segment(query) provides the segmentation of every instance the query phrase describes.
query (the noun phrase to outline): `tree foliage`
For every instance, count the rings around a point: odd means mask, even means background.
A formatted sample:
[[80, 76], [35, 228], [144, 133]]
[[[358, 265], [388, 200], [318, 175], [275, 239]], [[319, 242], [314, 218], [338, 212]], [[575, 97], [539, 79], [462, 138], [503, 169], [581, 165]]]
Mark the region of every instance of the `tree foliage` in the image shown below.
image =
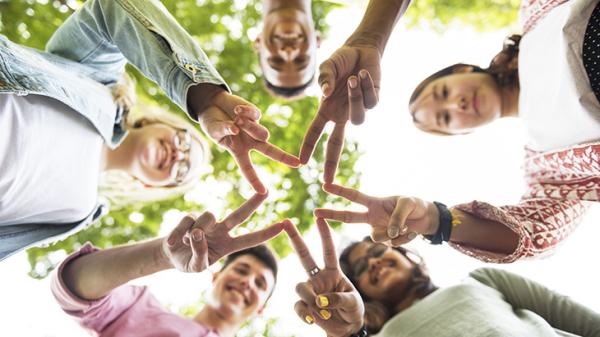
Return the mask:
[[[261, 82], [261, 74], [253, 51], [251, 38], [255, 36], [260, 23], [262, 6], [260, 0], [233, 1], [229, 0], [163, 0], [164, 5], [197, 40], [235, 93], [257, 105], [264, 112], [262, 122], [271, 132], [271, 139], [275, 144], [292, 153], [298, 153], [302, 137], [318, 105], [318, 98], [308, 97], [290, 103], [272, 98], [264, 89]], [[145, 205], [133, 205], [113, 210], [99, 222], [64, 240], [43, 248], [33, 248], [28, 251], [32, 277], [44, 278], [57, 262], [50, 253], [56, 251], [72, 252], [87, 241], [103, 248], [150, 238], [157, 235], [166, 212], [174, 209], [201, 212], [205, 207], [191, 198], [180, 197]], [[301, 232], [306, 231], [313, 224], [312, 209], [330, 199], [321, 191], [319, 178], [324, 155], [322, 140], [312, 161], [301, 169], [291, 169], [271, 161], [259, 155], [253, 155], [253, 159], [276, 201], [270, 202], [245, 227], [250, 230], [265, 226], [285, 217], [295, 219]], [[409, 26], [425, 26], [441, 31], [455, 22], [471, 25], [481, 30], [490, 30], [514, 24], [519, 0], [418, 0], [413, 2], [403, 20]], [[15, 42], [42, 50], [52, 33], [83, 1], [77, 0], [0, 0], [0, 32]], [[220, 216], [239, 205], [250, 192], [247, 183], [240, 178], [235, 163], [228, 154], [213, 145], [212, 172], [200, 178], [202, 182], [212, 181], [213, 185], [201, 184], [202, 192], [212, 198], [224, 201], [226, 208], [209, 210]], [[181, 114], [156, 85], [142, 76], [131, 66], [128, 70], [137, 78], [138, 94], [143, 101], [166, 107]], [[356, 143], [348, 142], [337, 174], [341, 184], [357, 187], [359, 174], [352, 169], [360, 153]], [[325, 17], [330, 10], [337, 6], [333, 0], [313, 0], [313, 14], [318, 28], [326, 37], [327, 27]], [[279, 254], [284, 256], [291, 251], [284, 237], [280, 236], [270, 243]], [[211, 189], [217, 181], [222, 188]]]
[[[260, 72], [249, 35], [258, 28], [261, 18], [261, 5], [259, 0], [237, 1], [218, 1], [173, 0], [163, 2], [169, 10], [200, 44], [235, 93], [257, 105], [264, 112], [262, 122], [271, 132], [271, 142], [292, 153], [298, 153], [303, 135], [318, 106], [318, 98], [308, 97], [290, 103], [272, 98], [264, 89], [260, 79]], [[32, 269], [30, 275], [37, 278], [45, 277], [58, 261], [50, 252], [59, 251], [70, 253], [88, 241], [102, 248], [138, 241], [156, 236], [164, 219], [164, 214], [173, 209], [200, 212], [204, 210], [204, 205], [181, 196], [172, 199], [145, 205], [133, 205], [113, 210], [99, 222], [80, 232], [48, 247], [29, 249], [28, 254]], [[260, 169], [259, 173], [269, 187], [273, 201], [266, 204], [241, 231], [268, 225], [283, 218], [292, 218], [297, 223], [300, 230], [305, 231], [313, 224], [312, 211], [316, 205], [324, 204], [327, 197], [321, 190], [319, 180], [323, 159], [323, 150], [321, 144], [310, 163], [300, 169], [291, 169], [259, 155], [253, 155], [254, 164]], [[42, 49], [52, 33], [81, 3], [77, 1], [0, 1], [1, 19], [0, 32], [15, 42], [32, 47]], [[219, 217], [240, 205], [251, 192], [247, 183], [241, 179], [234, 161], [230, 155], [213, 145], [212, 172], [201, 178], [201, 188], [209, 188], [208, 180], [222, 188], [202, 190], [212, 198], [222, 200], [227, 205], [222, 209], [209, 209]], [[141, 100], [165, 107], [177, 113], [181, 113], [153, 82], [146, 79], [130, 66], [129, 71], [136, 77], [138, 84], [138, 94]], [[359, 178], [352, 168], [359, 154], [355, 144], [350, 142], [345, 150], [339, 172], [341, 182], [356, 187]], [[324, 17], [335, 5], [328, 2], [314, 1], [313, 14], [320, 31], [327, 32]], [[284, 256], [291, 251], [285, 238], [281, 235], [270, 243], [279, 255]]]

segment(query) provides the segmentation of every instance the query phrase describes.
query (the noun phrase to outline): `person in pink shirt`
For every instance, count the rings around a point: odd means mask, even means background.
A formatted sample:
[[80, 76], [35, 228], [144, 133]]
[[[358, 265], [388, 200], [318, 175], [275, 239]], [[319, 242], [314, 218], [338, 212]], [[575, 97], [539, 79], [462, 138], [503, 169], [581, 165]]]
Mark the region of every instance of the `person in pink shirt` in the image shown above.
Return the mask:
[[[241, 325], [248, 319], [261, 312], [275, 287], [277, 272], [277, 260], [271, 251], [262, 243], [277, 235], [287, 226], [294, 226], [288, 219], [264, 229], [236, 237], [231, 237], [228, 232], [249, 217], [267, 196], [256, 194], [222, 221], [217, 222], [213, 214], [207, 211], [198, 217], [187, 215], [168, 236], [150, 241], [103, 250], [97, 249], [89, 243], [66, 259], [52, 277], [52, 291], [61, 308], [94, 336], [111, 337], [143, 336], [212, 337], [233, 337]], [[127, 285], [128, 281], [164, 270], [174, 268], [184, 272], [200, 272], [227, 254], [223, 268], [213, 276], [212, 300], [192, 319], [170, 312], [164, 308], [146, 287]]]

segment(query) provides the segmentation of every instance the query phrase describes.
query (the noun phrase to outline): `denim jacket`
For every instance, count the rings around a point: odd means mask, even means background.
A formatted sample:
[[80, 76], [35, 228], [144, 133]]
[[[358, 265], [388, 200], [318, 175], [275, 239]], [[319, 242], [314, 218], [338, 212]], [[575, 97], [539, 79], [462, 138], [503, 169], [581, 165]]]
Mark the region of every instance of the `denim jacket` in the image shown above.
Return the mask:
[[[197, 83], [212, 83], [229, 89], [206, 55], [189, 34], [183, 29], [158, 0], [88, 0], [57, 30], [47, 44], [45, 52], [18, 45], [0, 35], [0, 93], [12, 93], [20, 95], [36, 94], [54, 98], [69, 106], [90, 121], [109, 147], [115, 148], [127, 134], [121, 125], [122, 114], [114, 103], [106, 88], [120, 79], [128, 62], [161, 87], [174, 103], [187, 112], [187, 90]], [[99, 200], [95, 209], [82, 221], [67, 225], [45, 224], [27, 224], [11, 226], [0, 226], [0, 260], [42, 240], [55, 239], [84, 228], [106, 213], [106, 204]]]

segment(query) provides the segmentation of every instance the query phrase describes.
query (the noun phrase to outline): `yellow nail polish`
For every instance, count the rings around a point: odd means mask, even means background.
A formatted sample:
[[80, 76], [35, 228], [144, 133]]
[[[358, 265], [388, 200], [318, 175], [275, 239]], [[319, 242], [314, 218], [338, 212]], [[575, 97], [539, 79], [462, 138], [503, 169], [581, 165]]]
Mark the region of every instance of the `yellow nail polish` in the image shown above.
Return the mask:
[[324, 320], [327, 320], [331, 318], [331, 314], [328, 310], [322, 309], [321, 311], [320, 309], [320, 314]]
[[329, 301], [327, 297], [322, 295], [319, 295], [318, 297], [319, 301], [319, 305], [322, 307], [327, 307], [329, 305]]
[[309, 324], [313, 324], [314, 323], [314, 319], [312, 315], [306, 315], [305, 317], [305, 321]]

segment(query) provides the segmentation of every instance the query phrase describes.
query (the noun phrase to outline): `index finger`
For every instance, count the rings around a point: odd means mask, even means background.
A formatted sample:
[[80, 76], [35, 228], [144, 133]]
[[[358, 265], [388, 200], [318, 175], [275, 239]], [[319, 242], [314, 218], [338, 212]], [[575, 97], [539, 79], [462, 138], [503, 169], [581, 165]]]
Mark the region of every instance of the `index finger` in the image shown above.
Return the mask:
[[242, 174], [245, 178], [252, 186], [257, 193], [263, 194], [267, 192], [267, 190], [260, 180], [254, 168], [252, 163], [248, 152], [238, 153], [232, 153], [239, 167]]
[[329, 193], [340, 196], [349, 200], [350, 201], [361, 204], [368, 207], [371, 201], [372, 197], [369, 196], [355, 189], [343, 187], [343, 186], [335, 184], [324, 184], [323, 187], [324, 190]]
[[331, 183], [335, 180], [335, 175], [343, 148], [344, 144], [345, 123], [341, 123], [336, 123], [333, 131], [328, 141], [327, 145], [326, 156], [326, 160], [324, 166], [324, 179], [325, 183]]
[[339, 266], [334, 244], [330, 228], [326, 220], [322, 218], [317, 218], [316, 221], [320, 236], [321, 236], [323, 253], [325, 268], [333, 269], [337, 270]]
[[262, 203], [267, 197], [268, 193], [263, 194], [255, 193], [251, 198], [246, 201], [238, 208], [230, 214], [222, 221], [226, 226], [229, 230], [245, 221], [249, 217], [254, 213], [254, 212]]
[[254, 148], [266, 156], [276, 161], [287, 165], [291, 167], [297, 167], [300, 165], [300, 161], [297, 157], [292, 155], [277, 147], [268, 142], [257, 142]]
[[297, 229], [293, 224], [289, 223], [289, 224], [283, 227], [289, 237], [293, 247], [297, 254], [304, 269], [308, 273], [312, 270], [317, 267], [316, 263], [311, 255], [309, 250]]
[[300, 161], [302, 164], [306, 164], [310, 158], [314, 150], [315, 146], [319, 139], [328, 120], [319, 113], [317, 113], [311, 124], [308, 129], [304, 137], [300, 152]]

